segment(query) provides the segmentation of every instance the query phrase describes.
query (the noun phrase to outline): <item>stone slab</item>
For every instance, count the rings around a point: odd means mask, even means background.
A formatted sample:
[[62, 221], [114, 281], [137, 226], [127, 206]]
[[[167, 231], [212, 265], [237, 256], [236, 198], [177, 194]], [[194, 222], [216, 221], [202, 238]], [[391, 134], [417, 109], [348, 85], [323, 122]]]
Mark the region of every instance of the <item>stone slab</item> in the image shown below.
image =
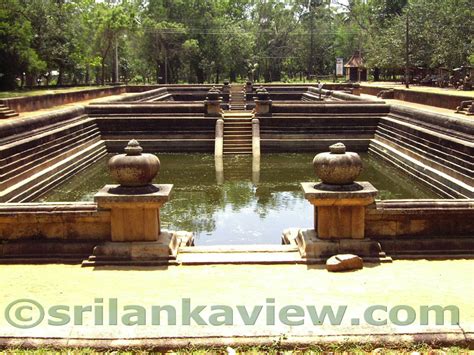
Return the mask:
[[118, 188], [120, 185], [105, 185], [94, 197], [94, 201], [98, 204], [100, 208], [110, 208], [110, 206], [128, 208], [132, 202], [134, 208], [142, 206], [145, 207], [159, 207], [170, 199], [170, 196], [173, 186], [172, 184], [162, 184], [156, 185], [152, 185], [157, 188], [158, 192], [137, 195], [127, 194], [114, 194], [109, 191]]
[[[305, 198], [311, 201], [311, 203], [315, 202], [319, 205], [338, 205], [336, 204], [345, 205], [355, 205], [362, 204], [360, 205], [370, 204], [376, 196], [378, 191], [370, 182], [355, 182], [362, 186], [362, 190], [356, 191], [332, 191], [320, 190], [315, 188], [316, 182], [302, 182], [301, 186], [303, 190]], [[328, 203], [319, 202], [319, 200], [328, 200]], [[337, 199], [340, 202], [336, 202]], [[344, 201], [349, 200], [351, 201]]]
[[107, 242], [97, 245], [94, 249], [93, 253], [89, 258], [83, 262], [82, 266], [111, 265], [133, 265], [142, 263], [148, 265], [155, 262], [161, 265], [164, 261], [176, 259], [179, 247], [192, 244], [193, 238], [192, 233], [183, 231], [167, 231], [163, 230], [156, 241], [148, 242]]
[[392, 261], [382, 250], [380, 245], [377, 241], [369, 240], [336, 239], [328, 240], [318, 238], [316, 231], [313, 229], [300, 229], [295, 237], [294, 230], [285, 237], [289, 240], [293, 239], [295, 240], [302, 257], [307, 259], [310, 263], [312, 258], [318, 260], [331, 257], [332, 255], [339, 254], [346, 254], [348, 253], [355, 254], [364, 258], [371, 258], [371, 260], [388, 261]]
[[[0, 316], [0, 346], [14, 348], [30, 345], [42, 347], [62, 345], [58, 348], [71, 348], [92, 346], [127, 349], [139, 347], [147, 348], [156, 347], [183, 349], [192, 344], [206, 347], [245, 344], [271, 345], [276, 343], [290, 347], [319, 344], [350, 343], [398, 344], [405, 342], [416, 343], [434, 341], [452, 344], [471, 341], [474, 321], [471, 296], [474, 291], [471, 276], [472, 261], [466, 260], [437, 262], [421, 260], [417, 261], [396, 261], [392, 264], [370, 265], [356, 273], [329, 274], [323, 267], [302, 265], [236, 265], [182, 266], [168, 269], [119, 267], [94, 269], [63, 265], [39, 265], [34, 267], [22, 265], [0, 266], [0, 277], [5, 292], [0, 293], [0, 304], [7, 305], [17, 298], [31, 298], [47, 306], [56, 304], [73, 305], [94, 305], [95, 298], [102, 298], [106, 305], [109, 298], [117, 298], [121, 310], [124, 305], [141, 305], [148, 311], [152, 305], [173, 305], [179, 311], [182, 298], [191, 297], [192, 306], [206, 305], [207, 309], [201, 313], [207, 322], [211, 305], [244, 305], [249, 309], [261, 304], [264, 308], [255, 326], [242, 326], [238, 323], [231, 326], [199, 326], [193, 321], [190, 326], [167, 326], [165, 317], [162, 325], [124, 326], [95, 326], [87, 322], [82, 326], [50, 326], [43, 322], [37, 329], [22, 330], [12, 327]], [[395, 305], [406, 304], [418, 311], [421, 305], [458, 305], [462, 323], [458, 326], [397, 326], [388, 324], [384, 326], [350, 325], [351, 318], [361, 317], [369, 305], [385, 304], [390, 308]], [[342, 325], [313, 325], [306, 312], [305, 324], [300, 326], [285, 326], [278, 321], [278, 311], [275, 326], [265, 325], [265, 306], [269, 297], [275, 299], [277, 311], [284, 305], [315, 306], [319, 312], [322, 305], [348, 305]], [[435, 290], [433, 285], [443, 285]]]

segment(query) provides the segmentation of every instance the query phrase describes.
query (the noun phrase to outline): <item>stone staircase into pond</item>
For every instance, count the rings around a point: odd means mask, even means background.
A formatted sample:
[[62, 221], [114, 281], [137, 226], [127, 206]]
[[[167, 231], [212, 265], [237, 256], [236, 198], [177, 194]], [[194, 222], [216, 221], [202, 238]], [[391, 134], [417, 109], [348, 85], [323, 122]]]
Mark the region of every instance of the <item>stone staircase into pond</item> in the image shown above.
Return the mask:
[[0, 119], [5, 119], [18, 116], [19, 114], [15, 111], [11, 109], [7, 106], [2, 104], [0, 104]]
[[223, 154], [252, 154], [252, 120], [255, 116], [249, 112], [241, 112], [237, 113], [227, 112], [223, 114], [224, 125], [223, 138]]
[[246, 98], [244, 89], [245, 85], [231, 85], [230, 90], [230, 110], [233, 111], [242, 111], [246, 110]]

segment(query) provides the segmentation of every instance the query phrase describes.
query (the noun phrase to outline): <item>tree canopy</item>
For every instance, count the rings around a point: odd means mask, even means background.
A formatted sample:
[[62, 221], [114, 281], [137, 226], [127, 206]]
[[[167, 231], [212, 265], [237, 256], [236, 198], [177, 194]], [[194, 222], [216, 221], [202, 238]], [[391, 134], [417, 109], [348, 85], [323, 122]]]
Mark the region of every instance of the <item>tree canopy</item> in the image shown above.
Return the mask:
[[335, 57], [349, 58], [355, 50], [361, 50], [370, 68], [399, 69], [405, 64], [405, 34], [407, 16], [410, 26], [409, 53], [412, 65], [430, 68], [444, 67], [451, 68], [474, 63], [474, 11], [470, 0], [313, 0], [103, 0], [3, 0], [0, 4], [0, 88], [4, 89], [36, 84], [38, 79], [47, 84], [101, 84], [120, 81], [143, 83], [209, 82], [245, 80], [276, 81], [334, 74]]

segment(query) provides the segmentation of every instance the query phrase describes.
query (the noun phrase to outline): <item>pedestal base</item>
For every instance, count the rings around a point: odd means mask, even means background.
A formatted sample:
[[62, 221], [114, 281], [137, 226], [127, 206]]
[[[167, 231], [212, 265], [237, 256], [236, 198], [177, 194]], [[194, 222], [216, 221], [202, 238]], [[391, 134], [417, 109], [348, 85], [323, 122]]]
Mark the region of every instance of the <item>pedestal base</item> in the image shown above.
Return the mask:
[[[150, 185], [145, 188], [124, 188], [118, 185], [107, 185], [94, 196], [94, 200], [97, 204], [99, 209], [107, 209], [111, 211], [111, 238], [112, 242], [156, 242], [160, 234], [160, 216], [159, 211], [163, 204], [169, 200], [173, 185], [167, 184], [160, 185]], [[143, 192], [139, 194], [135, 194], [137, 190]]]
[[222, 112], [221, 106], [222, 100], [205, 100], [204, 102], [206, 113], [206, 115], [213, 116], [219, 116], [223, 113]]
[[167, 265], [175, 261], [180, 247], [193, 245], [193, 233], [182, 231], [167, 231], [163, 230], [156, 241], [148, 242], [105, 242], [96, 246], [93, 251], [93, 253], [88, 259], [83, 261], [82, 267], [93, 266], [122, 265]]
[[317, 231], [319, 239], [342, 239], [346, 238], [363, 239], [365, 234], [365, 207], [373, 203], [378, 191], [369, 182], [358, 182], [347, 186], [345, 190], [342, 185], [339, 189], [333, 187], [330, 189], [323, 189], [325, 184], [305, 183], [301, 183], [305, 196], [314, 207], [315, 205], [314, 227]]
[[330, 257], [337, 254], [354, 254], [361, 257], [367, 262], [390, 262], [393, 260], [386, 255], [377, 241], [369, 240], [336, 239], [332, 240], [326, 240], [318, 238], [316, 231], [313, 229], [302, 229], [293, 228], [284, 230], [282, 239], [284, 244], [292, 244], [297, 246], [300, 253], [301, 257], [306, 259], [310, 263], [314, 263], [323, 262]]
[[270, 100], [255, 100], [256, 107], [255, 108], [255, 112], [257, 116], [260, 115], [269, 115], [271, 112], [271, 107], [272, 101]]

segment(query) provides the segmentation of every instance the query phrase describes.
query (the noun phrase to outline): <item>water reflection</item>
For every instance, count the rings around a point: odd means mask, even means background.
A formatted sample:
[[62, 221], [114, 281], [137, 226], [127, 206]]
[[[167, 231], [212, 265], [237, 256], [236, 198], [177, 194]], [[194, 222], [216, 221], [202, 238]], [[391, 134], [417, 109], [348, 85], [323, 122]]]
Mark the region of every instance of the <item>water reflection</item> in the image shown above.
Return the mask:
[[[161, 171], [155, 182], [175, 184], [171, 199], [161, 211], [162, 224], [164, 228], [192, 231], [196, 234], [196, 245], [235, 244], [251, 243], [260, 244], [272, 243], [279, 244], [282, 230], [289, 227], [312, 227], [313, 207], [304, 199], [299, 182], [315, 180], [312, 164], [313, 154], [272, 154], [264, 155], [259, 159], [254, 159], [250, 156], [228, 156], [215, 160], [213, 155], [197, 154], [164, 154], [160, 153]], [[402, 198], [426, 198], [439, 197], [424, 186], [402, 174], [394, 168], [363, 153], [364, 171], [360, 179], [369, 181], [380, 190], [379, 198], [385, 199]], [[104, 185], [111, 182], [104, 160], [76, 176], [43, 198], [42, 201], [91, 201], [95, 193]]]

